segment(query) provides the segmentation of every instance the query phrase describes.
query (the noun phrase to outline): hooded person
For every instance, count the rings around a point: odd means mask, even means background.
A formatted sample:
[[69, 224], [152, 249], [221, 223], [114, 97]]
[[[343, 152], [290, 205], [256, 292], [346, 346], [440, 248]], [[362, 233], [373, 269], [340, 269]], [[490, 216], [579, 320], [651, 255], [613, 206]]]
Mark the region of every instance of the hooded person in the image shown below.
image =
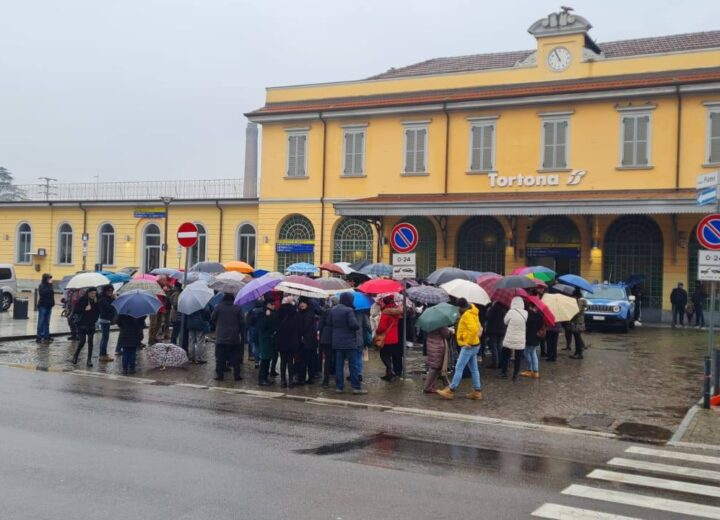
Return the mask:
[[331, 343], [336, 359], [336, 393], [343, 393], [345, 380], [344, 371], [345, 360], [347, 360], [349, 368], [351, 385], [353, 389], [353, 394], [364, 394], [368, 392], [361, 388], [357, 355], [357, 332], [360, 328], [355, 313], [353, 304], [354, 298], [353, 294], [349, 292], [340, 293], [339, 303], [329, 311], [329, 325], [332, 329], [332, 336]]
[[447, 341], [451, 334], [449, 327], [442, 327], [429, 332], [426, 339], [427, 361], [428, 371], [425, 380], [424, 393], [436, 393], [435, 383], [443, 368], [447, 354]]
[[386, 368], [386, 372], [382, 379], [388, 382], [392, 381], [394, 376], [398, 376], [402, 375], [402, 369], [404, 349], [400, 342], [399, 323], [402, 316], [402, 310], [396, 303], [393, 295], [388, 295], [383, 298], [381, 305], [381, 313], [379, 322], [375, 332], [375, 338], [374, 343], [381, 348], [380, 355], [382, 361]]
[[510, 307], [504, 318], [506, 329], [500, 361], [500, 373], [498, 377], [507, 378], [507, 371], [509, 362], [513, 352], [515, 352], [513, 373], [513, 381], [516, 381], [518, 376], [522, 357], [520, 351], [524, 351], [526, 344], [526, 331], [528, 314], [525, 308], [523, 298], [516, 296], [512, 299]]
[[280, 365], [281, 387], [294, 387], [296, 367], [295, 356], [298, 352], [300, 348], [301, 326], [298, 313], [293, 298], [285, 296], [282, 301], [279, 312], [279, 323], [275, 337], [275, 345], [280, 357]]
[[482, 330], [479, 319], [479, 310], [472, 304], [468, 303], [465, 298], [459, 298], [457, 304], [461, 313], [457, 328], [456, 337], [457, 344], [461, 349], [458, 357], [451, 384], [443, 390], [436, 391], [438, 395], [445, 399], [453, 399], [455, 392], [462, 380], [462, 375], [465, 367], [469, 366], [472, 378], [473, 390], [466, 395], [467, 399], [478, 400], [482, 399], [480, 375], [478, 365], [478, 356], [480, 348], [480, 338]]
[[318, 322], [315, 309], [310, 299], [304, 296], [299, 298], [298, 309], [298, 321], [300, 332], [300, 340], [299, 361], [296, 373], [296, 384], [313, 384], [315, 381], [315, 377], [319, 370], [318, 365], [319, 365], [317, 349], [318, 349]]

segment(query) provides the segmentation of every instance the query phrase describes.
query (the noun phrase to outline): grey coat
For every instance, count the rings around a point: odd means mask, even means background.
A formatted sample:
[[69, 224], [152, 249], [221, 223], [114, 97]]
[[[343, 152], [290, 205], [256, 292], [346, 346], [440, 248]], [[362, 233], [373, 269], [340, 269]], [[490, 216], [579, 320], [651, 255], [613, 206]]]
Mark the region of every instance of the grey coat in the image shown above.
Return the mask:
[[215, 344], [240, 345], [243, 343], [244, 323], [244, 317], [241, 308], [228, 301], [222, 301], [213, 311], [211, 319], [216, 328], [215, 339]]
[[341, 302], [330, 310], [328, 324], [332, 329], [332, 348], [335, 350], [354, 350], [358, 348], [358, 343], [357, 332], [360, 328], [353, 306], [347, 305], [348, 299], [343, 297], [349, 295], [350, 304], [352, 303], [352, 295], [344, 292], [341, 296]]

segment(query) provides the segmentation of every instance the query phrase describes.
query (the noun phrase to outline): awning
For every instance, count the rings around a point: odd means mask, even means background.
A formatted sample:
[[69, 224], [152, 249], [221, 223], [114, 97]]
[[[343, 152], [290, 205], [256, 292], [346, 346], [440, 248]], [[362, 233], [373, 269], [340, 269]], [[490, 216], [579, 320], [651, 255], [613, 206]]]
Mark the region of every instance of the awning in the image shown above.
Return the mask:
[[627, 190], [571, 192], [535, 192], [444, 194], [407, 194], [380, 195], [376, 197], [338, 202], [334, 203], [336, 215], [361, 217], [384, 216], [437, 216], [500, 215], [516, 216], [569, 215], [616, 215], [649, 214], [699, 214], [708, 213], [708, 208], [696, 205], [696, 191], [692, 189], [668, 190]]

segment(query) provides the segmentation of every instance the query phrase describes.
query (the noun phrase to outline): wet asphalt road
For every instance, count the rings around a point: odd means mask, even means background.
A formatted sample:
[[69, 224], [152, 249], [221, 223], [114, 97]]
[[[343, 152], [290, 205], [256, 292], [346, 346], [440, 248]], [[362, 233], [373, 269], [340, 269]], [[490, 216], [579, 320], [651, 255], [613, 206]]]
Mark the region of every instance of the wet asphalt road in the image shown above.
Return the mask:
[[[5, 519], [206, 519], [261, 519], [476, 518], [529, 518], [529, 514], [546, 501], [579, 502], [571, 497], [558, 498], [560, 490], [621, 453], [631, 444], [579, 435], [458, 422], [375, 411], [309, 404], [286, 399], [268, 399], [188, 388], [147, 385], [67, 374], [37, 372], [0, 367], [0, 516]], [[605, 511], [625, 512], [622, 506], [608, 506]], [[652, 518], [674, 518], [657, 512]]]

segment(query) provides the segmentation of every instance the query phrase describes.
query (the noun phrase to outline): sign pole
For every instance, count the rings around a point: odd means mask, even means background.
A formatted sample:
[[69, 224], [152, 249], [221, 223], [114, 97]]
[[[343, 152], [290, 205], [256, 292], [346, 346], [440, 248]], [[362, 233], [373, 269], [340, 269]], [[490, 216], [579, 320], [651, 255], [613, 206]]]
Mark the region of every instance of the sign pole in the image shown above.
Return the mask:
[[402, 339], [403, 354], [402, 373], [402, 379], [405, 380], [407, 372], [407, 357], [408, 353], [407, 348], [407, 305], [407, 285], [403, 283], [404, 287], [403, 294], [403, 328], [401, 337]]
[[[720, 358], [720, 353], [714, 347], [714, 315], [717, 282], [713, 281], [711, 285], [710, 318], [709, 343], [708, 356], [714, 356], [714, 362], [711, 367], [711, 374], [714, 369], [713, 380], [713, 395], [718, 395], [720, 392], [720, 372], [719, 368]], [[716, 213], [720, 213], [720, 199], [718, 199], [716, 194]], [[720, 178], [716, 178], [715, 182], [716, 192], [720, 182]]]
[[[183, 275], [183, 291], [186, 288], [188, 279], [189, 261], [189, 249], [197, 243], [198, 237], [198, 228], [191, 222], [186, 222], [181, 224], [177, 231], [178, 247], [178, 253], [180, 257], [181, 248], [185, 248], [185, 267]], [[187, 344], [186, 316], [183, 312], [181, 315], [181, 347]]]
[[[186, 327], [186, 317], [183, 312], [181, 315], [181, 348], [186, 348], [183, 346], [187, 345], [187, 341], [186, 334], [187, 334]], [[183, 290], [185, 290], [187, 284], [187, 280], [189, 265], [189, 257], [188, 250], [186, 247], [185, 252], [185, 268], [183, 274]]]

